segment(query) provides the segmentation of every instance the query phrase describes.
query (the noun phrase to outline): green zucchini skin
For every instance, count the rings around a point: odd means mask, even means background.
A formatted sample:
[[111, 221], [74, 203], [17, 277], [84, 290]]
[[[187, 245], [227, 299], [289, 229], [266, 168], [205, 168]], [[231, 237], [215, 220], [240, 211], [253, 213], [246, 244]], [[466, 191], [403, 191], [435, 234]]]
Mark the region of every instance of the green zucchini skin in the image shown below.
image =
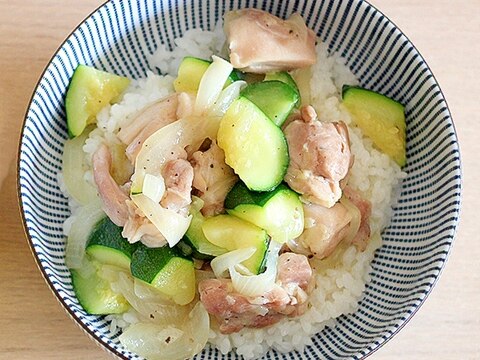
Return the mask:
[[255, 225], [267, 231], [271, 238], [277, 242], [282, 244], [289, 240], [300, 236], [304, 228], [304, 217], [303, 206], [298, 195], [286, 185], [282, 183], [270, 192], [256, 192], [250, 191], [246, 185], [239, 181], [226, 196], [225, 204], [228, 214], [238, 217]]
[[114, 103], [121, 94], [128, 86], [131, 82], [128, 78], [105, 72], [86, 65], [80, 64], [76, 68], [70, 81], [65, 100], [68, 133], [70, 138], [73, 138], [80, 135], [88, 124], [96, 123], [96, 115], [105, 105]]
[[289, 161], [288, 145], [281, 129], [272, 122], [254, 103], [241, 95], [230, 106], [220, 122], [217, 139], [219, 147], [224, 150], [226, 163], [233, 168], [236, 173], [249, 189], [256, 191], [268, 191], [273, 189], [282, 182], [288, 167]]
[[406, 154], [406, 128], [405, 107], [400, 103], [384, 95], [371, 90], [365, 89], [358, 86], [349, 86], [345, 85], [342, 89], [342, 97], [344, 105], [350, 113], [353, 121], [372, 142], [377, 148], [389, 156], [401, 167], [405, 166], [407, 161]]
[[193, 263], [191, 259], [185, 257], [176, 247], [171, 248], [167, 245], [159, 248], [149, 248], [143, 244], [139, 244], [132, 257], [131, 266], [131, 272], [134, 277], [141, 280], [157, 289], [161, 293], [169, 297], [175, 302], [180, 305], [185, 305], [189, 303], [194, 299], [196, 286], [195, 279], [195, 271]]
[[292, 76], [287, 72], [285, 71], [279, 71], [281, 72], [267, 73], [265, 76], [264, 81], [268, 81], [277, 80], [285, 83], [292, 87], [292, 88], [298, 96], [298, 100], [295, 105], [295, 108], [298, 108], [300, 106], [301, 102], [300, 92], [296, 83]]
[[131, 272], [133, 276], [148, 283], [152, 283], [155, 278], [171, 260], [178, 257], [191, 261], [191, 260], [184, 256], [176, 247], [170, 248], [168, 245], [163, 247], [153, 248], [148, 247], [141, 243], [140, 243], [134, 253], [133, 253], [131, 265]]
[[272, 190], [271, 191], [259, 192], [249, 190], [247, 186], [242, 182], [238, 181], [230, 191], [227, 195], [225, 199], [224, 205], [226, 209], [233, 209], [239, 205], [250, 204], [254, 205], [263, 206], [273, 197], [280, 191], [286, 190], [290, 190], [288, 186], [282, 183]]
[[[80, 304], [88, 314], [98, 315], [113, 314], [117, 314], [122, 313], [128, 310], [129, 304], [123, 296], [112, 291], [108, 282], [98, 276], [96, 271], [86, 271], [71, 269], [72, 286], [75, 293]], [[89, 260], [85, 260], [91, 265], [88, 266], [95, 266]], [[90, 274], [87, 276], [83, 275], [86, 273]]]
[[86, 253], [99, 262], [105, 264], [117, 266], [129, 270], [132, 256], [138, 244], [130, 244], [122, 235], [122, 228], [116, 225], [107, 217], [105, 217], [97, 223], [89, 237], [86, 248]]
[[246, 98], [255, 104], [272, 122], [278, 126], [282, 126], [289, 115], [298, 104], [300, 100], [298, 93], [291, 86], [284, 82], [277, 80], [270, 80], [251, 84], [241, 91], [240, 95]]

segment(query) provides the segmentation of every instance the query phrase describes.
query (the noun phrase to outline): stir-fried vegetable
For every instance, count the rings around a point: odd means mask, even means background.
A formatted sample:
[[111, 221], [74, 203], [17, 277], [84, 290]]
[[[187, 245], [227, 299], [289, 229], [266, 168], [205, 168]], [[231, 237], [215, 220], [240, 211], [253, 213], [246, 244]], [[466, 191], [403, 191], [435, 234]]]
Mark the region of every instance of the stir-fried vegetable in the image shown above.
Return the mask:
[[99, 198], [95, 201], [93, 201], [87, 205], [81, 208], [74, 218], [67, 241], [65, 259], [66, 264], [69, 269], [76, 269], [82, 267], [82, 262], [85, 256], [85, 250], [88, 239], [94, 227], [105, 215], [105, 214], [101, 208], [101, 204]]
[[167, 246], [156, 248], [150, 248], [140, 243], [132, 256], [131, 267], [131, 273], [135, 277], [150, 284], [163, 294], [172, 298], [174, 302], [180, 305], [185, 305], [189, 303], [193, 300], [195, 293], [195, 276], [193, 262], [189, 259], [184, 258], [177, 249], [172, 249]]
[[160, 325], [144, 323], [135, 324], [129, 327], [120, 337], [120, 341], [124, 346], [140, 355], [152, 360], [182, 360], [192, 357], [203, 349], [207, 342], [210, 329], [210, 323], [208, 314], [202, 303], [199, 302], [186, 317], [181, 317], [167, 325]]
[[214, 104], [221, 92], [225, 83], [233, 69], [233, 66], [228, 62], [217, 56], [213, 56], [213, 62], [207, 69], [202, 77], [200, 82], [195, 104], [195, 114], [200, 115], [205, 114]]
[[143, 213], [160, 232], [165, 238], [168, 244], [172, 247], [180, 241], [190, 225], [191, 216], [185, 216], [174, 211], [163, 207], [158, 203], [143, 194], [138, 194], [130, 196], [134, 202]]
[[263, 272], [265, 261], [265, 257], [270, 240], [265, 230], [239, 218], [229, 215], [217, 215], [206, 219], [202, 226], [203, 233], [210, 242], [218, 246], [226, 249], [230, 251], [242, 248], [254, 247], [256, 251], [251, 257], [242, 263], [251, 273], [256, 274]]
[[257, 297], [265, 294], [273, 288], [276, 279], [277, 269], [278, 253], [281, 245], [275, 242], [270, 242], [269, 248], [266, 257], [265, 271], [261, 274], [255, 275], [241, 273], [241, 269], [234, 265], [229, 267], [229, 270], [232, 281], [232, 285], [237, 292], [243, 295], [251, 297]]
[[78, 65], [70, 82], [65, 101], [67, 120], [67, 126], [70, 137], [75, 137], [81, 134], [87, 125], [96, 122], [96, 115], [104, 106], [115, 101], [120, 94], [127, 88], [130, 83], [128, 78], [101, 71], [89, 66], [83, 65]]
[[91, 129], [89, 128], [80, 135], [72, 139], [67, 140], [64, 145], [64, 150], [62, 158], [63, 175], [63, 179], [68, 192], [76, 201], [82, 205], [86, 205], [96, 200], [97, 196], [97, 190], [89, 183], [84, 179], [85, 167], [85, 154], [83, 151], [83, 147]]
[[123, 296], [111, 290], [109, 282], [99, 277], [96, 270], [99, 266], [99, 264], [90, 263], [90, 261], [86, 260], [83, 266], [90, 269], [71, 269], [72, 279], [72, 284], [78, 299], [83, 308], [90, 314], [113, 314], [125, 312], [129, 307], [129, 305]]
[[199, 197], [193, 197], [193, 201], [190, 209], [190, 213], [192, 216], [192, 220], [188, 229], [183, 239], [183, 251], [189, 255], [193, 255], [197, 259], [209, 260], [216, 256], [222, 255], [228, 251], [226, 249], [213, 244], [206, 238], [203, 232], [202, 227], [205, 221], [205, 217], [200, 213], [204, 203]]
[[287, 240], [297, 238], [303, 232], [304, 220], [303, 207], [298, 194], [291, 190], [286, 185], [281, 184], [273, 190], [269, 192], [251, 192], [240, 180], [228, 194], [225, 200], [225, 206], [230, 214], [250, 222], [266, 230], [269, 235], [276, 241], [281, 244], [285, 243]]
[[287, 144], [283, 133], [259, 108], [246, 98], [241, 97], [232, 103], [222, 119], [218, 132], [218, 144], [225, 152], [226, 163], [232, 167], [242, 180], [251, 190], [260, 191], [268, 191], [273, 189], [282, 181], [288, 167], [289, 159]]
[[386, 96], [376, 92], [358, 87], [344, 86], [342, 95], [344, 104], [350, 112], [356, 125], [361, 128], [363, 133], [370, 138], [379, 149], [388, 155], [400, 166], [406, 165], [406, 131], [405, 110], [403, 105], [396, 101]]
[[122, 228], [116, 225], [107, 217], [105, 217], [96, 224], [89, 237], [86, 249], [87, 254], [100, 263], [113, 265], [129, 270], [132, 255], [136, 247], [135, 244], [129, 243], [126, 239], [122, 237]]

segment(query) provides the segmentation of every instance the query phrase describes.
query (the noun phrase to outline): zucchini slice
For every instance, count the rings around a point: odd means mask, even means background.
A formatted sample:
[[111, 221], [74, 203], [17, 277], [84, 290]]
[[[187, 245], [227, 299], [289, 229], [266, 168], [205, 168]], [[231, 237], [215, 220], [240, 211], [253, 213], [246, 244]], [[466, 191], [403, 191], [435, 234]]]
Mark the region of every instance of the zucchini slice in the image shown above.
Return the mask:
[[185, 305], [191, 302], [195, 295], [195, 274], [193, 261], [182, 256], [177, 249], [166, 246], [158, 248], [150, 248], [140, 243], [133, 254], [130, 268], [133, 276], [149, 284], [165, 295], [171, 297], [174, 302], [180, 305]]
[[129, 304], [123, 296], [115, 293], [111, 290], [109, 282], [101, 278], [97, 274], [95, 264], [85, 259], [83, 267], [91, 267], [96, 270], [81, 271], [85, 269], [71, 270], [72, 284], [74, 291], [80, 304], [88, 314], [100, 315], [107, 314], [117, 314], [122, 313], [128, 310]]
[[114, 103], [121, 93], [127, 88], [130, 83], [128, 78], [119, 76], [98, 70], [92, 67], [84, 65], [78, 65], [71, 80], [67, 91], [65, 103], [67, 119], [67, 125], [69, 136], [72, 138], [81, 134], [87, 125], [96, 122], [96, 116], [101, 109], [108, 104]]
[[106, 217], [97, 223], [89, 237], [86, 249], [87, 254], [97, 261], [103, 264], [113, 265], [128, 270], [130, 267], [131, 258], [137, 244], [130, 244], [122, 235], [122, 228], [116, 225], [107, 217]]
[[251, 84], [241, 91], [240, 95], [248, 99], [256, 105], [260, 110], [264, 112], [270, 120], [278, 126], [282, 126], [288, 116], [294, 108], [298, 105], [300, 98], [298, 94], [293, 87], [284, 82], [276, 80], [266, 81]]
[[225, 202], [225, 206], [228, 213], [256, 225], [261, 228], [265, 229], [272, 239], [282, 244], [301, 235], [304, 227], [304, 216], [302, 203], [300, 202], [299, 195], [290, 189], [286, 185], [281, 184], [272, 191], [257, 193], [250, 191], [242, 182], [238, 182], [227, 195]]
[[[199, 87], [200, 82], [205, 72], [211, 63], [211, 61], [189, 56], [187, 56], [181, 61], [178, 71], [178, 75], [174, 82], [174, 88], [176, 92], [197, 92]], [[233, 70], [224, 86], [225, 88], [233, 82], [241, 79], [241, 73], [236, 70]]]
[[256, 250], [252, 257], [242, 263], [247, 268], [254, 274], [258, 274], [264, 271], [267, 250], [270, 240], [266, 231], [248, 222], [234, 216], [228, 215], [218, 215], [206, 219], [202, 226], [203, 233], [210, 242], [229, 251], [231, 251], [243, 248], [254, 247]]
[[291, 86], [295, 92], [298, 96], [298, 100], [294, 107], [298, 108], [300, 106], [301, 102], [300, 92], [298, 87], [295, 81], [291, 75], [287, 72], [285, 71], [281, 71], [279, 72], [267, 73], [265, 76], [264, 81], [268, 81], [277, 80], [285, 83]]
[[221, 255], [227, 252], [228, 250], [213, 244], [206, 238], [201, 227], [205, 221], [205, 218], [200, 211], [200, 210], [203, 205], [203, 201], [195, 197], [190, 208], [190, 214], [193, 216], [189, 227], [182, 240], [183, 244], [179, 246], [186, 255], [191, 255], [195, 258], [203, 260], [211, 260], [213, 257]]
[[249, 189], [256, 191], [268, 191], [273, 189], [282, 182], [288, 166], [289, 158], [287, 143], [284, 135], [280, 128], [273, 123], [256, 105], [246, 98], [241, 96], [231, 104], [220, 123], [217, 139], [218, 146], [224, 150], [226, 163], [232, 167]]
[[389, 156], [401, 167], [406, 164], [406, 129], [405, 110], [403, 105], [396, 101], [388, 97], [376, 92], [358, 87], [344, 86], [342, 91], [343, 103], [350, 113], [355, 124], [361, 129], [364, 134], [370, 138], [376, 147]]

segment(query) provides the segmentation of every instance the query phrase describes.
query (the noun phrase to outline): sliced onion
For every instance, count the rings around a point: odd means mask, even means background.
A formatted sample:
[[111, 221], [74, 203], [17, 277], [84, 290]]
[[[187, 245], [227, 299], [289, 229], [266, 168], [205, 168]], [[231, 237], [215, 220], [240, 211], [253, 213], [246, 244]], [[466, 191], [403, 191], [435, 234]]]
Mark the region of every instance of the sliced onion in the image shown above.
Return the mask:
[[160, 175], [157, 176], [149, 174], [146, 174], [144, 180], [143, 184], [142, 193], [156, 203], [159, 203], [163, 196], [165, 192], [165, 183], [164, 178]]
[[350, 222], [349, 229], [344, 239], [348, 244], [354, 239], [358, 232], [361, 224], [361, 213], [357, 206], [356, 206], [345, 196], [341, 196], [340, 203], [345, 206], [345, 207], [351, 216], [352, 220]]
[[216, 257], [212, 260], [210, 264], [214, 273], [217, 278], [225, 278], [228, 276], [228, 272], [229, 268], [233, 267], [238, 264], [248, 259], [255, 253], [256, 250], [253, 246], [248, 248], [243, 248], [232, 251]]
[[234, 265], [229, 267], [230, 274], [232, 281], [233, 288], [240, 294], [250, 297], [258, 297], [268, 292], [274, 287], [277, 273], [277, 265], [279, 254], [278, 255], [281, 245], [274, 241], [271, 241], [267, 252], [266, 269], [262, 274], [250, 276], [239, 273]]
[[[118, 280], [111, 282], [111, 287], [114, 292], [121, 294], [125, 298], [135, 311], [139, 312], [139, 318], [144, 322], [151, 322], [160, 325], [166, 325], [179, 326], [190, 310], [189, 306], [180, 306], [175, 304], [169, 299], [151, 287], [152, 291], [148, 296], [140, 297], [137, 293], [138, 291], [145, 293], [149, 290], [144, 289], [139, 290], [141, 281], [134, 279], [128, 274], [122, 271], [118, 271]], [[142, 285], [146, 288], [151, 286], [145, 283]]]
[[64, 150], [62, 158], [63, 179], [68, 192], [77, 202], [83, 205], [87, 205], [88, 204], [97, 198], [97, 189], [83, 178], [85, 172], [83, 168], [85, 158], [85, 154], [83, 150], [83, 146], [89, 134], [89, 130], [85, 130], [80, 136], [67, 140], [64, 145]]
[[90, 234], [95, 225], [105, 216], [105, 214], [101, 207], [101, 201], [97, 198], [87, 205], [79, 209], [78, 213], [75, 214], [75, 219], [71, 227], [67, 240], [65, 257], [65, 261], [68, 268], [77, 269], [81, 267], [85, 252], [86, 244]]
[[134, 202], [147, 219], [149, 219], [152, 223], [165, 238], [171, 248], [174, 246], [180, 241], [187, 230], [190, 224], [192, 217], [191, 215], [186, 217], [174, 211], [162, 207], [160, 204], [153, 201], [143, 194], [139, 194], [135, 195], [131, 195], [131, 197]]
[[233, 101], [238, 98], [242, 89], [248, 85], [245, 81], [235, 81], [226, 88], [221, 92], [218, 98], [215, 102], [210, 112], [213, 116], [223, 116]]
[[199, 301], [180, 325], [160, 325], [149, 323], [139, 323], [132, 325], [127, 329], [123, 333], [119, 338], [121, 343], [128, 349], [150, 360], [181, 360], [193, 357], [201, 351], [205, 346], [207, 342], [210, 328], [209, 316], [202, 303]]
[[207, 112], [213, 105], [219, 96], [222, 90], [224, 85], [234, 67], [227, 61], [214, 55], [212, 57], [213, 61], [209, 66], [202, 77], [197, 94], [194, 110], [195, 114], [201, 115]]
[[151, 174], [157, 176], [162, 174], [162, 171], [167, 161], [181, 157], [186, 147], [196, 151], [206, 138], [216, 139], [217, 134], [221, 117], [207, 116], [191, 116], [176, 121], [161, 128], [145, 140], [140, 151], [135, 160], [135, 170], [132, 179], [131, 194], [140, 193], [142, 192], [144, 178], [146, 174]]

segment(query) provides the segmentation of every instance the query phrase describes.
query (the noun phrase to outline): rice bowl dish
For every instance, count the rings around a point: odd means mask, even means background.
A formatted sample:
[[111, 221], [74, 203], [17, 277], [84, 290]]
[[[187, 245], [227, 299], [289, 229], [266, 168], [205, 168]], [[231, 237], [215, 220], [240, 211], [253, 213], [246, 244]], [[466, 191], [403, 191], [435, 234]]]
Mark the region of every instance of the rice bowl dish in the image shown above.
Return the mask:
[[[335, 54], [329, 54], [325, 45], [320, 42], [315, 46], [316, 62], [311, 67], [311, 80], [302, 85], [310, 97], [309, 103], [316, 111], [319, 121], [327, 123], [344, 122], [348, 127], [351, 150], [355, 160], [349, 174], [348, 185], [371, 202], [370, 230], [372, 235], [364, 249], [359, 249], [355, 246], [346, 244], [339, 246], [324, 258], [316, 259], [310, 255], [310, 262], [313, 272], [313, 289], [309, 295], [305, 313], [298, 317], [285, 317], [277, 323], [264, 328], [252, 328], [248, 326], [238, 331], [223, 333], [214, 325], [209, 332], [208, 342], [225, 354], [233, 350], [247, 359], [261, 357], [272, 347], [280, 352], [303, 351], [304, 347], [312, 344], [310, 337], [328, 326], [334, 326], [337, 316], [354, 312], [369, 279], [374, 251], [382, 245], [381, 232], [388, 225], [401, 181], [405, 175], [395, 161], [374, 147], [371, 140], [353, 123], [351, 115], [342, 103], [342, 89], [344, 85], [357, 86], [358, 81], [344, 64], [343, 60]], [[82, 176], [85, 181], [98, 188], [95, 178], [95, 154], [104, 143], [110, 149], [120, 146], [119, 136], [140, 113], [156, 102], [166, 98], [174, 92], [175, 70], [186, 56], [207, 59], [217, 54], [227, 58], [229, 54], [224, 54], [226, 40], [220, 23], [213, 31], [194, 29], [187, 31], [182, 37], [175, 40], [177, 47], [170, 51], [160, 49], [150, 56], [150, 69], [158, 69], [167, 75], [159, 75], [149, 72], [147, 78], [135, 80], [130, 84], [117, 103], [103, 107], [96, 116], [96, 127], [88, 135], [83, 146], [85, 170]], [[119, 327], [127, 333], [131, 325], [141, 323], [145, 314], [139, 313], [138, 308], [134, 306], [124, 313], [107, 317], [111, 322], [110, 330], [114, 335]], [[83, 207], [70, 197], [72, 216], [64, 223], [65, 236], [71, 236], [72, 226], [90, 204]], [[128, 282], [124, 273], [120, 276], [107, 274], [106, 278], [111, 281], [111, 288], [121, 294], [125, 292], [121, 281]], [[68, 192], [63, 182], [63, 173], [59, 172], [59, 181], [68, 197]], [[148, 358], [163, 355], [151, 355], [147, 352], [142, 353]], [[293, 72], [293, 77], [298, 79], [302, 76]], [[67, 244], [67, 261], [68, 265], [69, 248]], [[135, 283], [130, 279], [133, 288]]]
[[[298, 316], [284, 316], [273, 324], [260, 328], [247, 323], [241, 329], [230, 332], [221, 330], [222, 318], [209, 311], [211, 328], [208, 334], [208, 343], [225, 354], [233, 350], [245, 358], [258, 358], [272, 348], [281, 352], [302, 351], [306, 345], [317, 345], [309, 338], [326, 327], [335, 327], [337, 318], [343, 314], [350, 314], [356, 311], [372, 272], [371, 263], [375, 250], [382, 246], [380, 234], [390, 222], [392, 207], [396, 202], [400, 184], [407, 176], [391, 157], [382, 152], [355, 122], [351, 113], [343, 103], [345, 92], [344, 85], [354, 88], [358, 86], [358, 82], [345, 65], [345, 60], [327, 50], [327, 46], [319, 41], [315, 48], [316, 62], [310, 69], [311, 75], [308, 82], [303, 81], [301, 72], [290, 72], [302, 94], [308, 93], [308, 103], [315, 110], [315, 119], [323, 123], [344, 123], [348, 130], [349, 146], [354, 159], [348, 178], [348, 187], [369, 201], [372, 206], [368, 225], [372, 235], [364, 248], [341, 242], [332, 252], [323, 257], [317, 255], [305, 239], [296, 250], [294, 244], [289, 248], [307, 258], [312, 270], [312, 288], [307, 291], [308, 299], [303, 313]], [[146, 108], [174, 94], [177, 71], [186, 56], [207, 60], [213, 55], [228, 59], [221, 24], [217, 24], [215, 31], [189, 30], [182, 37], [175, 40], [177, 47], [172, 51], [161, 49], [148, 56], [150, 72], [146, 78], [131, 81], [129, 86], [111, 105], [103, 106], [96, 116], [96, 126], [90, 128], [82, 146], [83, 162], [81, 178], [95, 188], [99, 186], [95, 178], [95, 156], [102, 144], [111, 149], [122, 146], [118, 134]], [[156, 300], [163, 306], [166, 299], [141, 284], [127, 272], [103, 265], [100, 276], [109, 281], [112, 291], [121, 294], [133, 305], [125, 293], [129, 291], [126, 287], [131, 286], [134, 296], [151, 301]], [[120, 330], [131, 337], [135, 325], [145, 323], [146, 312], [134, 305], [119, 313], [106, 316], [110, 336], [118, 336]], [[69, 237], [79, 228], [75, 224], [82, 215], [90, 212], [94, 207], [79, 203], [70, 196], [69, 201], [72, 214], [64, 224], [64, 233]], [[194, 261], [197, 283], [210, 279], [208, 264], [212, 259]], [[125, 340], [128, 336], [121, 335], [120, 340], [127, 348], [148, 358], [156, 358], [156, 355], [139, 351]], [[225, 216], [234, 214], [236, 209], [226, 205], [218, 214]], [[58, 172], [59, 185], [67, 195], [64, 177], [72, 177]], [[308, 210], [305, 216], [305, 230], [315, 225], [315, 220], [308, 217]], [[294, 189], [301, 196], [302, 204], [309, 206], [309, 198], [299, 190]], [[127, 179], [132, 171], [127, 169], [122, 175], [120, 170], [114, 177]], [[176, 341], [169, 329], [165, 339]], [[301, 112], [293, 121], [303, 121]], [[247, 86], [259, 81], [247, 79]], [[291, 138], [287, 137], [289, 148], [293, 148]], [[69, 244], [67, 244], [67, 266], [69, 262]], [[80, 303], [84, 306], [84, 299], [77, 293]], [[195, 196], [202, 198], [202, 192], [194, 192]], [[220, 148], [226, 152], [226, 147], [219, 142]], [[192, 206], [199, 206], [194, 197]], [[194, 303], [201, 303], [196, 294]], [[269, 231], [270, 244], [274, 235]], [[292, 187], [286, 179], [286, 187]], [[117, 182], [123, 184], [125, 180]]]

